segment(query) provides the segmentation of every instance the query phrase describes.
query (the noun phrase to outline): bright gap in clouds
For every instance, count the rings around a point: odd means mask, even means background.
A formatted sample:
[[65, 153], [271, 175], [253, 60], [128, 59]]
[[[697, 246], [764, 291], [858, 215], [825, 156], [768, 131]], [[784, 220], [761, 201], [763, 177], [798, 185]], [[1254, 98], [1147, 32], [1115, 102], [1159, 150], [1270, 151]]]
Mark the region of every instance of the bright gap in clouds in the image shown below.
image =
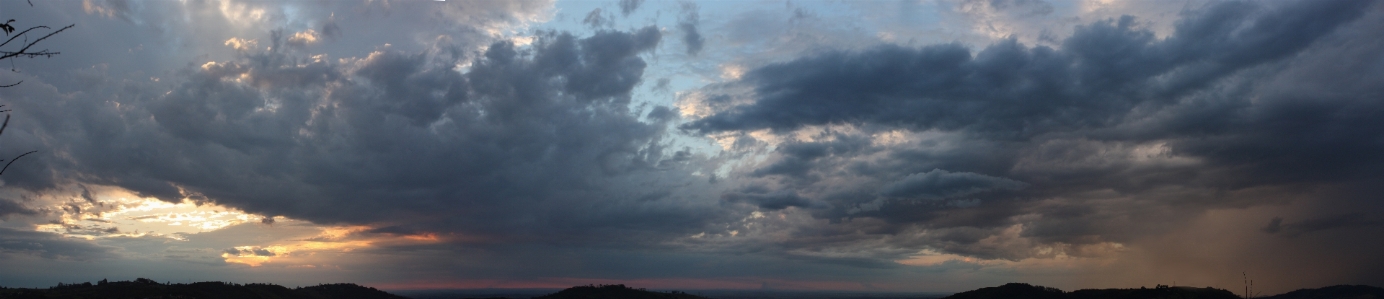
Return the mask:
[[287, 268], [333, 268], [332, 259], [339, 258], [340, 254], [371, 247], [378, 243], [399, 244], [426, 244], [439, 242], [439, 237], [432, 233], [372, 233], [373, 227], [358, 225], [341, 226], [321, 225], [281, 216], [269, 216], [250, 213], [213, 203], [199, 202], [188, 199], [175, 203], [138, 195], [117, 187], [85, 186], [71, 194], [41, 196], [34, 210], [50, 213], [57, 219], [42, 223], [32, 224], [30, 230], [92, 241], [127, 239], [165, 239], [165, 243], [183, 243], [187, 247], [204, 246], [189, 240], [196, 235], [240, 228], [259, 228], [250, 234], [231, 233], [221, 241], [237, 244], [229, 248], [199, 248], [204, 252], [219, 252], [219, 256], [225, 263], [259, 267], [267, 264]]
[[35, 225], [35, 231], [54, 233], [69, 237], [76, 237], [88, 239], [119, 237], [162, 237], [178, 240], [186, 240], [185, 235], [219, 230], [231, 226], [246, 223], [258, 223], [271, 224], [277, 221], [290, 222], [295, 220], [279, 217], [271, 217], [251, 214], [211, 203], [199, 203], [187, 200], [177, 203], [173, 203], [147, 197], [142, 197], [119, 188], [86, 186], [79, 193], [41, 196], [46, 199], [37, 201], [43, 205], [38, 210], [54, 212], [58, 219], [42, 224]]

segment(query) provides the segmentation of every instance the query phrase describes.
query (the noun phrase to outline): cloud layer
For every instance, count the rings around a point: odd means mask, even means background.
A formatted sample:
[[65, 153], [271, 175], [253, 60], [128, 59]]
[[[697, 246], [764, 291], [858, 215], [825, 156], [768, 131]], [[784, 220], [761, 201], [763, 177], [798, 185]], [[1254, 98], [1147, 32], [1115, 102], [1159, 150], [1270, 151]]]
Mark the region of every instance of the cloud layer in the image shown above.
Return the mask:
[[[741, 189], [722, 199], [767, 209], [804, 208], [834, 224], [813, 229], [810, 235], [834, 235], [810, 246], [860, 252], [859, 243], [882, 240], [896, 248], [926, 248], [978, 258], [1017, 260], [1063, 256], [1103, 256], [1110, 250], [1183, 229], [1177, 222], [1202, 217], [1206, 211], [1291, 203], [1327, 210], [1348, 206], [1380, 208], [1370, 194], [1381, 178], [1366, 171], [1380, 167], [1378, 138], [1379, 90], [1379, 56], [1366, 52], [1381, 45], [1359, 34], [1377, 31], [1378, 5], [1368, 1], [1320, 1], [1284, 3], [1216, 2], [1183, 15], [1169, 36], [1160, 37], [1131, 15], [1079, 25], [1055, 47], [1025, 45], [1011, 37], [974, 51], [962, 44], [911, 46], [889, 45], [809, 55], [748, 70], [737, 80], [711, 85], [682, 100], [681, 109], [694, 118], [678, 127], [685, 132], [713, 137], [730, 144], [769, 151], [764, 162], [742, 167]], [[1344, 224], [1375, 223], [1357, 215], [1352, 220], [1309, 220], [1285, 226], [1277, 219], [1262, 230], [1271, 233], [1365, 226]], [[872, 257], [915, 254], [899, 251]]]
[[[1060, 286], [1131, 283], [1109, 277], [1169, 278], [1195, 271], [1194, 283], [1227, 284], [1216, 273], [1265, 257], [1296, 255], [1320, 258], [1321, 280], [1375, 284], [1384, 260], [1337, 247], [1357, 242], [1366, 249], [1380, 249], [1378, 217], [1382, 167], [1384, 48], [1384, 7], [1374, 1], [1215, 2], [1186, 9], [1168, 28], [1139, 16], [1085, 19], [1067, 32], [988, 38], [997, 32], [977, 32], [987, 44], [901, 42], [888, 28], [848, 27], [830, 21], [849, 17], [789, 4], [784, 12], [724, 14], [719, 6], [628, 1], [551, 16], [546, 2], [269, 4], [236, 1], [155, 7], [117, 1], [64, 4], [89, 15], [75, 35], [94, 38], [124, 32], [132, 40], [104, 39], [127, 53], [74, 52], [75, 59], [39, 68], [40, 61], [24, 61], [25, 72], [0, 72], [0, 82], [25, 81], [0, 93], [17, 120], [3, 137], [5, 150], [38, 149], [42, 153], [5, 173], [0, 218], [0, 255], [24, 257], [25, 264], [157, 260], [170, 269], [285, 267], [274, 275], [369, 268], [389, 274], [370, 278], [395, 283], [430, 279], [572, 282], [564, 279], [682, 279], [739, 283], [848, 282], [915, 290], [927, 278], [963, 287], [1052, 273]], [[177, 242], [87, 224], [114, 210], [109, 189], [174, 203], [184, 200], [244, 211], [233, 221], [206, 231], [163, 234]], [[1070, 8], [1041, 1], [957, 2], [953, 12], [1003, 28], [1001, 21], [1042, 22]], [[1206, 259], [1193, 271], [1176, 267], [1199, 252], [1254, 252]], [[1173, 246], [1202, 238], [1201, 231], [1218, 231], [1223, 244], [1198, 248]], [[1303, 266], [1289, 261], [1266, 263], [1259, 271], [1274, 273]], [[61, 237], [29, 227], [56, 227], [88, 240]], [[180, 15], [197, 16], [219, 26], [195, 26]], [[557, 28], [532, 25], [552, 18], [572, 24]], [[66, 41], [55, 48], [82, 48], [85, 44]], [[39, 11], [64, 21], [57, 9]]]

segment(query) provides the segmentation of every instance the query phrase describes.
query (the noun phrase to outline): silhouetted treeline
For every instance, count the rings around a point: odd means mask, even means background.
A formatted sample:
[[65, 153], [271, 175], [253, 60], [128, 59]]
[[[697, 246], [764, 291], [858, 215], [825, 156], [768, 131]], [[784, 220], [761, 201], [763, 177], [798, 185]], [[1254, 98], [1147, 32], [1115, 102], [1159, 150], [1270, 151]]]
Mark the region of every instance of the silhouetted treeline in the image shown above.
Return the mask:
[[221, 282], [173, 283], [161, 283], [145, 278], [139, 278], [133, 281], [123, 281], [109, 282], [103, 279], [95, 284], [89, 282], [68, 284], [60, 283], [56, 286], [43, 289], [9, 288], [0, 287], [0, 298], [11, 299], [46, 298], [50, 299], [79, 298], [163, 298], [234, 299], [238, 298], [255, 299], [319, 299], [342, 298], [379, 299], [405, 299], [405, 298], [372, 288], [347, 283], [343, 284], [326, 284], [292, 289], [274, 284], [260, 283], [241, 284]]

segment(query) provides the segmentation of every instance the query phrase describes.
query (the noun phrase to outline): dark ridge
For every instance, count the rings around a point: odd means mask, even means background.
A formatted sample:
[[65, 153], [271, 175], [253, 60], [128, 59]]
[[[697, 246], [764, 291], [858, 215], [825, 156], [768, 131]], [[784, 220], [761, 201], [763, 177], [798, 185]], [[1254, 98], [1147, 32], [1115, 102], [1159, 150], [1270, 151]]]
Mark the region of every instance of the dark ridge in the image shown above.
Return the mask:
[[1152, 288], [1126, 289], [1087, 289], [1070, 292], [1066, 298], [1079, 299], [1119, 298], [1126, 299], [1241, 299], [1235, 294], [1226, 290], [1213, 288], [1177, 287], [1170, 287], [1162, 285]]
[[1039, 286], [1035, 286], [1022, 283], [1011, 283], [996, 287], [988, 287], [970, 291], [958, 293], [944, 298], [945, 299], [1052, 299], [1060, 299], [1067, 298], [1062, 290], [1054, 288]]
[[337, 284], [325, 284], [314, 286], [298, 288], [294, 291], [307, 296], [306, 298], [348, 298], [371, 299], [387, 299], [406, 298], [395, 295], [370, 287], [366, 287], [349, 283], [339, 283]]
[[655, 292], [642, 289], [636, 289], [627, 287], [622, 284], [614, 285], [597, 285], [579, 286], [566, 289], [550, 295], [536, 297], [533, 299], [706, 299], [705, 297], [701, 297], [678, 291], [666, 292]]
[[408, 299], [372, 288], [351, 284], [328, 284], [290, 289], [282, 286], [264, 283], [239, 284], [220, 282], [201, 282], [185, 284], [165, 284], [144, 278], [139, 278], [133, 281], [123, 281], [109, 282], [103, 280], [95, 284], [88, 282], [73, 284], [60, 283], [56, 286], [43, 289], [11, 288], [0, 287], [0, 298], [11, 299], [45, 298], [52, 299], [79, 298], [170, 298], [229, 299], [241, 298], [254, 299], [318, 299], [341, 298], [382, 299]]
[[[989, 287], [955, 294], [942, 299], [1242, 299], [1230, 291], [1214, 288], [1174, 287], [1159, 285], [1153, 288], [1123, 289], [1086, 289], [1069, 292], [1054, 288], [1018, 283], [1011, 283], [996, 287]], [[1313, 299], [1337, 298], [1339, 297], [1309, 297]], [[1272, 298], [1275, 299], [1300, 299], [1297, 297], [1291, 298]], [[1376, 299], [1371, 296], [1360, 299]]]
[[1302, 289], [1282, 294], [1266, 297], [1262, 299], [1384, 299], [1384, 288], [1362, 285], [1338, 285], [1314, 289]]

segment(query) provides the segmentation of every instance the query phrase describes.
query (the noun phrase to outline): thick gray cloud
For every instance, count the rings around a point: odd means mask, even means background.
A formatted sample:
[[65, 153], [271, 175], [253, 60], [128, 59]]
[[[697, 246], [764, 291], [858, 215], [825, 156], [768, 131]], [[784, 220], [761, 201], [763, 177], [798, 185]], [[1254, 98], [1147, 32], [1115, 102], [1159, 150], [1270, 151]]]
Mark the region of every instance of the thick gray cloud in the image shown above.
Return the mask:
[[[405, 224], [424, 230], [456, 232], [498, 238], [529, 238], [553, 235], [613, 234], [633, 226], [646, 233], [642, 242], [657, 242], [662, 236], [689, 235], [712, 216], [716, 203], [692, 204], [682, 180], [691, 178], [690, 153], [671, 149], [662, 138], [664, 126], [674, 116], [665, 108], [655, 108], [646, 124], [640, 112], [630, 110], [630, 91], [641, 82], [646, 62], [639, 56], [659, 44], [662, 34], [652, 26], [628, 32], [602, 31], [583, 38], [560, 32], [543, 33], [531, 47], [520, 47], [508, 42], [493, 43], [465, 73], [454, 70], [464, 57], [445, 51], [406, 52], [383, 50], [358, 59], [320, 60], [276, 51], [249, 53], [237, 60], [189, 66], [167, 91], [158, 91], [157, 84], [108, 82], [106, 87], [127, 90], [109, 97], [8, 92], [7, 98], [28, 107], [25, 133], [58, 137], [65, 142], [41, 144], [27, 136], [5, 136], [21, 140], [18, 144], [54, 152], [15, 173], [10, 185], [35, 190], [58, 187], [73, 176], [83, 183], [114, 185], [166, 200], [206, 200], [264, 215], [284, 215], [320, 223]], [[81, 111], [76, 115], [37, 115], [38, 111]]]
[[911, 174], [895, 182], [885, 186], [881, 193], [886, 196], [907, 198], [911, 197], [934, 198], [947, 198], [965, 196], [990, 190], [1003, 189], [1015, 190], [1025, 188], [1028, 184], [1008, 179], [994, 177], [973, 173], [954, 173], [939, 169], [935, 169], [928, 172]]
[[114, 257], [114, 248], [98, 245], [90, 241], [68, 238], [48, 233], [16, 230], [8, 228], [0, 228], [0, 255], [9, 254], [26, 254], [42, 256], [46, 258], [76, 260], [83, 261]]
[[682, 128], [704, 133], [767, 128], [785, 130], [805, 125], [860, 122], [896, 124], [919, 129], [965, 130], [1024, 138], [1047, 132], [1111, 125], [1121, 115], [1143, 104], [1159, 106], [1231, 73], [1296, 53], [1340, 24], [1358, 18], [1370, 1], [1335, 1], [1324, 3], [1300, 3], [1265, 9], [1249, 3], [1229, 2], [1211, 7], [1203, 13], [1183, 20], [1172, 37], [1157, 41], [1151, 32], [1136, 29], [1133, 16], [1082, 26], [1057, 49], [1024, 46], [1013, 40], [997, 43], [975, 53], [958, 44], [936, 45], [913, 49], [888, 45], [856, 53], [837, 52], [764, 67], [748, 72], [743, 82], [752, 85], [759, 98], [753, 103], [686, 124]]
[[[1140, 16], [1085, 22], [1064, 38], [1008, 38], [978, 49], [958, 43], [920, 46], [862, 26], [843, 26], [840, 15], [787, 4], [782, 12], [747, 11], [723, 15], [718, 6], [685, 5], [678, 20], [616, 32], [612, 7], [593, 12], [567, 29], [595, 29], [585, 37], [551, 29], [514, 33], [505, 25], [541, 18], [540, 2], [452, 2], [436, 7], [413, 2], [290, 4], [227, 1], [223, 7], [195, 1], [176, 8], [94, 0], [84, 11], [102, 17], [84, 29], [136, 24], [138, 39], [118, 40], [101, 30], [74, 31], [73, 40], [105, 40], [127, 56], [92, 55], [86, 42], [53, 45], [78, 52], [49, 71], [25, 61], [26, 72], [0, 72], [0, 82], [26, 80], [20, 88], [0, 89], [0, 99], [15, 106], [16, 123], [3, 137], [4, 150], [42, 150], [34, 159], [4, 174], [5, 187], [36, 194], [105, 184], [164, 199], [215, 203], [270, 217], [211, 232], [182, 234], [186, 243], [161, 244], [155, 237], [101, 239], [131, 251], [154, 252], [176, 263], [223, 265], [218, 254], [287, 258], [268, 249], [267, 232], [313, 231], [302, 222], [368, 225], [353, 237], [438, 236], [442, 243], [382, 243], [350, 253], [380, 259], [343, 262], [345, 269], [383, 269], [400, 279], [703, 278], [908, 281], [910, 288], [922, 277], [1034, 277], [1025, 263], [1084, 263], [1083, 258], [1129, 258], [1168, 247], [1168, 232], [1200, 231], [1201, 216], [1228, 211], [1249, 211], [1208, 229], [1239, 228], [1244, 245], [1258, 237], [1286, 243], [1308, 240], [1337, 247], [1362, 238], [1365, 249], [1380, 249], [1378, 237], [1352, 235], [1377, 231], [1380, 187], [1381, 86], [1384, 8], [1370, 1], [1223, 2], [1188, 9], [1170, 32]], [[1041, 18], [1068, 7], [1039, 1], [962, 1], [957, 7], [1001, 26], [991, 15]], [[101, 255], [77, 241], [11, 231], [0, 239], [63, 243], [52, 255], [13, 243], [7, 251], [60, 259]], [[0, 217], [35, 219], [50, 216], [38, 208], [0, 199]], [[1290, 244], [1291, 252], [1312, 258], [1352, 252]], [[688, 72], [731, 81], [689, 91]], [[66, 234], [111, 237], [98, 226], [66, 226]], [[1378, 273], [1377, 258], [1364, 260], [1341, 273]], [[169, 15], [185, 15], [217, 25], [201, 32]], [[706, 107], [666, 106], [670, 94]], [[620, 14], [630, 15], [642, 1], [620, 1]], [[64, 203], [66, 214], [90, 213], [76, 204]], [[657, 57], [661, 45], [680, 53]], [[96, 201], [87, 193], [71, 203]], [[922, 14], [899, 10], [912, 21]]]
[[1269, 234], [1281, 234], [1285, 236], [1293, 237], [1317, 231], [1346, 228], [1366, 227], [1384, 225], [1384, 223], [1376, 220], [1371, 220], [1361, 213], [1350, 213], [1352, 214], [1337, 215], [1308, 219], [1300, 221], [1288, 223], [1284, 223], [1284, 219], [1280, 217], [1273, 218], [1265, 227], [1261, 228], [1262, 231]]
[[[779, 210], [791, 207], [808, 207], [812, 205], [810, 201], [791, 192], [785, 191], [778, 191], [770, 193], [747, 193], [731, 192], [722, 195], [722, 199], [729, 202], [738, 203], [743, 202], [755, 205], [762, 209], [775, 210]], [[756, 190], [757, 191], [763, 192], [768, 190], [762, 190]]]
[[37, 212], [15, 201], [8, 199], [0, 199], [0, 219], [2, 219], [6, 216], [14, 214], [21, 215], [35, 215]]
[[[1379, 139], [1383, 105], [1369, 97], [1380, 92], [1378, 84], [1364, 83], [1381, 75], [1378, 42], [1366, 37], [1381, 28], [1370, 16], [1380, 15], [1379, 5], [1369, 1], [1302, 1], [1287, 3], [1217, 2], [1183, 16], [1170, 36], [1160, 38], [1131, 16], [1081, 25], [1057, 47], [1024, 45], [1011, 38], [975, 51], [957, 43], [911, 47], [888, 45], [856, 51], [827, 52], [748, 70], [740, 80], [704, 87], [707, 115], [680, 125], [685, 132], [746, 138], [761, 130], [786, 138], [820, 130], [814, 141], [787, 141], [772, 147], [767, 159], [740, 171], [742, 189], [726, 193], [725, 200], [759, 204], [762, 208], [812, 207], [814, 216], [860, 227], [851, 219], [879, 219], [888, 223], [867, 234], [839, 232], [838, 239], [812, 246], [842, 246], [888, 236], [897, 246], [929, 248], [981, 258], [1021, 259], [1062, 253], [1079, 257], [1103, 242], [1128, 243], [1173, 229], [1176, 219], [1191, 219], [1209, 210], [1281, 204], [1289, 193], [1326, 214], [1345, 206], [1380, 208], [1380, 203], [1368, 195], [1382, 177], [1366, 170], [1384, 167]], [[1264, 231], [1325, 229], [1378, 221], [1371, 215], [1349, 220], [1270, 224]], [[900, 130], [916, 136], [897, 145], [884, 144], [877, 136]], [[1253, 190], [1282, 190], [1280, 196], [1263, 196]], [[927, 229], [929, 235], [905, 237], [912, 229]]]

